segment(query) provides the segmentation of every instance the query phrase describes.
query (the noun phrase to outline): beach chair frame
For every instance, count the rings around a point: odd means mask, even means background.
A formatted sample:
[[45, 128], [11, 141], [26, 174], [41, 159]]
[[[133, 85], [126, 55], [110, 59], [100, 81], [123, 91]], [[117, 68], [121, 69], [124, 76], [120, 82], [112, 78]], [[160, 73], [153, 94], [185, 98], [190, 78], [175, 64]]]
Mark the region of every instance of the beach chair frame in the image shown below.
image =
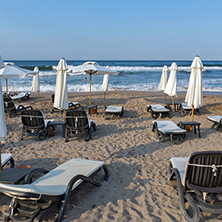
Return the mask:
[[109, 107], [105, 106], [104, 107], [105, 111], [104, 115], [104, 119], [112, 119], [116, 118], [120, 119], [124, 113], [124, 108], [125, 107], [121, 106], [122, 107], [122, 111], [120, 112], [109, 112], [111, 111], [107, 112], [106, 109]]
[[21, 141], [26, 136], [37, 136], [38, 141], [39, 140], [46, 139], [47, 135], [48, 127], [48, 123], [46, 126], [45, 124], [44, 117], [42, 111], [37, 109], [33, 109], [31, 110], [26, 110], [22, 111], [21, 115], [22, 125], [23, 123], [22, 130], [22, 131], [20, 139]]
[[[156, 111], [152, 109], [152, 105], [150, 104], [151, 105], [147, 105], [146, 111], [151, 113], [152, 118], [155, 119], [165, 117], [170, 117], [170, 110], [168, 111]], [[166, 106], [165, 108], [167, 109]]]
[[[182, 103], [180, 103], [179, 110], [180, 111], [182, 115], [186, 116], [187, 115], [191, 115], [192, 113], [192, 108], [189, 108], [183, 107]], [[194, 110], [194, 114], [197, 114], [199, 117], [200, 113], [200, 109], [203, 107], [198, 107], [200, 108], [195, 108]]]
[[[57, 217], [55, 221], [58, 222], [62, 222], [66, 208], [70, 201], [72, 195], [82, 184], [86, 183], [90, 183], [100, 188], [101, 184], [92, 178], [102, 170], [104, 171], [104, 176], [103, 181], [108, 181], [109, 177], [109, 172], [107, 166], [104, 164], [92, 174], [88, 177], [80, 174], [75, 176], [71, 178], [67, 186], [64, 194], [60, 195], [51, 195], [41, 194], [41, 195], [33, 193], [17, 191], [10, 192], [6, 190], [7, 194], [13, 197], [10, 204], [9, 208], [4, 217], [4, 221], [15, 221], [19, 222], [30, 221], [43, 221], [46, 216], [52, 211], [59, 208], [59, 212]], [[26, 177], [23, 184], [31, 184], [33, 177], [40, 174], [46, 174], [50, 171], [38, 168], [31, 171]], [[74, 189], [72, 189], [73, 185], [79, 180], [81, 180], [85, 183], [81, 183]], [[4, 193], [4, 189], [0, 190]]]
[[87, 142], [91, 139], [92, 135], [92, 128], [95, 132], [96, 130], [96, 125], [94, 121], [92, 121], [89, 123], [88, 117], [85, 111], [76, 109], [78, 110], [73, 109], [75, 110], [70, 110], [66, 111], [66, 115], [65, 119], [66, 123], [65, 130], [65, 141], [68, 142], [70, 136], [71, 137], [83, 137], [86, 142], [87, 140]]
[[152, 132], [156, 132], [156, 136], [157, 138], [160, 142], [164, 142], [167, 136], [171, 141], [177, 140], [177, 141], [179, 140], [183, 142], [185, 139], [185, 133], [176, 133], [168, 132], [164, 133], [158, 129], [158, 125], [157, 122], [154, 121], [152, 125]]
[[[169, 177], [167, 178], [171, 181], [176, 178], [180, 203], [181, 210], [183, 215], [187, 221], [197, 222], [200, 218], [200, 211], [212, 213], [221, 214], [222, 210], [222, 202], [217, 198], [216, 194], [222, 193], [222, 151], [205, 151], [203, 152], [197, 152], [192, 154], [188, 159], [185, 169], [184, 175], [182, 179], [178, 168], [174, 168], [172, 162], [170, 162], [168, 173]], [[185, 205], [186, 201], [189, 203], [189, 206], [192, 210], [192, 214]]]
[[15, 116], [17, 115], [23, 111], [26, 110], [31, 109], [32, 111], [33, 107], [29, 105], [27, 106], [22, 105], [18, 105], [17, 108], [14, 102], [11, 97], [7, 96], [9, 97], [3, 97], [4, 105], [4, 109], [6, 113], [8, 113], [10, 118], [11, 118], [13, 114]]
[[211, 128], [214, 129], [216, 127], [217, 132], [222, 125], [222, 117], [218, 122], [213, 120], [214, 119], [206, 118], [210, 121], [214, 123], [213, 124]]

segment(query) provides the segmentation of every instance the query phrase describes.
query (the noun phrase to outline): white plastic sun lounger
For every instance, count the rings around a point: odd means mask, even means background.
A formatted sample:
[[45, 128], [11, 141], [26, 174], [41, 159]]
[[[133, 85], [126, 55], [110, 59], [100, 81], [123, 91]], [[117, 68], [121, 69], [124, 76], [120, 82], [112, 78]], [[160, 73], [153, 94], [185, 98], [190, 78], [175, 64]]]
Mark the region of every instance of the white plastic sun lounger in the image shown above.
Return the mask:
[[25, 93], [23, 92], [16, 95], [10, 97], [14, 100], [17, 100], [28, 99], [31, 93]]
[[[218, 198], [213, 198], [220, 195], [222, 191], [222, 183], [221, 179], [222, 171], [222, 151], [203, 151], [201, 152], [192, 153], [189, 157], [175, 157], [171, 158], [168, 172], [169, 176], [168, 178], [170, 181], [176, 178], [181, 210], [184, 217], [186, 221], [198, 222], [200, 219], [201, 211], [210, 213], [221, 214], [222, 210], [221, 200]], [[189, 202], [186, 204], [184, 203]]]
[[[187, 103], [181, 103], [180, 110], [183, 115], [190, 114], [191, 116], [192, 110], [192, 106], [188, 106]], [[198, 116], [200, 112], [200, 108], [203, 106], [201, 106], [199, 107], [195, 109], [194, 108], [194, 113], [197, 113]]]
[[156, 135], [158, 139], [162, 142], [164, 142], [166, 136], [170, 137], [171, 140], [175, 139], [174, 138], [178, 139], [178, 138], [182, 141], [184, 141], [184, 137], [185, 137], [186, 130], [182, 129], [175, 124], [175, 123], [170, 120], [165, 120], [167, 121], [153, 121], [152, 130], [153, 132], [156, 131]]
[[123, 106], [115, 106], [109, 105], [105, 110], [105, 120], [108, 116], [111, 117], [109, 116], [113, 117], [117, 117], [119, 118], [123, 115], [124, 111], [124, 110]]
[[209, 116], [207, 119], [213, 122], [212, 128], [214, 128], [216, 125], [216, 130], [220, 129], [218, 128], [222, 126], [222, 115], [217, 115], [215, 116]]
[[157, 117], [161, 117], [164, 115], [162, 114], [169, 115], [170, 110], [166, 108], [160, 104], [156, 104], [154, 105], [150, 104], [148, 105], [147, 106], [147, 112], [151, 111], [149, 112], [151, 112], [151, 116], [155, 119], [159, 118]]
[[[27, 175], [25, 182], [27, 184], [19, 185], [0, 184], [0, 192], [13, 197], [12, 201], [9, 207], [9, 210], [4, 219], [6, 221], [10, 220], [23, 221], [25, 216], [26, 220], [31, 219], [30, 221], [34, 221], [35, 218], [38, 221], [42, 221], [46, 215], [48, 215], [49, 211], [56, 206], [60, 206], [60, 210], [58, 216], [56, 220], [57, 222], [62, 221], [65, 210], [70, 198], [71, 192], [75, 190], [82, 182], [88, 182], [92, 184], [97, 186], [101, 186], [101, 184], [92, 179], [92, 176], [96, 175], [99, 171], [103, 169], [105, 173], [104, 180], [108, 182], [108, 170], [104, 162], [100, 161], [96, 161], [83, 159], [72, 159], [52, 170], [48, 172], [48, 171], [42, 169], [38, 169], [34, 170]], [[30, 184], [30, 182], [35, 174], [40, 172], [45, 174], [39, 178]]]

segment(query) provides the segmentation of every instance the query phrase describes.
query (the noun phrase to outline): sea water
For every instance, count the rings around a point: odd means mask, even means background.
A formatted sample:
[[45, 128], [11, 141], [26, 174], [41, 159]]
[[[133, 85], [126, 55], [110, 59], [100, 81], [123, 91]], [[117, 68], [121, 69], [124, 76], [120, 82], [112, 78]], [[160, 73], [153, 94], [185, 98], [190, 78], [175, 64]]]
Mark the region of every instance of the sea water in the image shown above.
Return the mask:
[[[163, 65], [167, 65], [169, 69], [173, 61], [107, 61], [101, 60], [103, 61], [96, 61], [100, 65], [105, 66], [109, 65], [111, 69], [118, 71], [119, 75], [109, 76], [109, 91], [114, 90], [124, 90], [147, 91], [158, 91], [158, 85], [161, 77]], [[8, 62], [12, 62], [21, 67], [32, 70], [33, 70], [36, 65], [40, 71], [40, 92], [53, 92], [55, 89], [57, 70], [56, 72], [56, 67], [59, 61], [28, 61], [16, 61], [6, 61]], [[202, 74], [203, 86], [203, 90], [207, 92], [222, 92], [222, 61], [202, 61], [204, 66]], [[177, 76], [177, 91], [186, 91], [188, 86], [191, 69], [191, 65], [192, 61], [175, 61], [178, 67]], [[89, 74], [75, 74], [67, 77], [68, 92], [85, 92], [89, 91]], [[32, 77], [26, 77], [23, 79], [8, 79], [9, 91], [31, 91]], [[92, 80], [92, 91], [101, 91], [102, 87], [103, 75], [93, 75]], [[71, 69], [75, 66], [80, 65], [86, 61], [75, 61], [67, 60], [68, 68]], [[5, 80], [2, 80], [3, 91], [5, 91]], [[168, 72], [168, 78], [170, 74], [170, 69]]]

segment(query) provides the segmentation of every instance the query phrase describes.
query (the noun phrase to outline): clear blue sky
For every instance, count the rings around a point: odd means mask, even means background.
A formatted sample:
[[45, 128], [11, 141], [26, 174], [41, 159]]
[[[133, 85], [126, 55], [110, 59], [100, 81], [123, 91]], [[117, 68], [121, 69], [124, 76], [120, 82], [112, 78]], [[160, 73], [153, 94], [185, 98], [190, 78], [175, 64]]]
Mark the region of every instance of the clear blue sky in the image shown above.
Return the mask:
[[117, 60], [132, 59], [157, 60], [184, 60], [192, 60], [196, 55], [200, 55], [203, 60], [212, 59], [222, 60], [222, 0], [188, 0], [184, 1], [180, 0], [109, 0], [13, 0], [0, 0], [1, 5], [0, 16], [0, 52], [4, 60], [41, 59], [59, 59], [64, 56], [67, 59], [100, 60], [104, 59]]

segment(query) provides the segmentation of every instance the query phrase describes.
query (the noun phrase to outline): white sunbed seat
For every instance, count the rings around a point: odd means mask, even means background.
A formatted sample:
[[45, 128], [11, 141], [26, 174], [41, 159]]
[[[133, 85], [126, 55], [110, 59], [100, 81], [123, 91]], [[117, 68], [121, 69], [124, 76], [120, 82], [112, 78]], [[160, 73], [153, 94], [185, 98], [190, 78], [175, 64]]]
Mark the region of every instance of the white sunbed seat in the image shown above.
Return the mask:
[[218, 115], [214, 116], [211, 116], [207, 117], [207, 119], [213, 122], [212, 128], [214, 128], [216, 125], [216, 130], [218, 130], [222, 125], [222, 115]]
[[147, 107], [147, 112], [151, 111], [149, 112], [151, 112], [151, 116], [155, 119], [159, 118], [157, 117], [162, 117], [163, 115], [164, 114], [169, 115], [170, 110], [166, 108], [160, 104], [156, 104], [152, 105], [153, 104], [148, 104]]
[[[181, 112], [183, 115], [190, 114], [191, 116], [192, 110], [192, 106], [188, 106], [187, 103], [181, 103], [180, 108]], [[199, 111], [202, 106], [198, 106], [200, 107], [194, 109], [194, 113], [197, 113], [199, 116], [200, 111]]]
[[157, 120], [153, 121], [152, 130], [153, 132], [156, 131], [157, 138], [162, 142], [164, 141], [166, 136], [169, 136], [171, 140], [173, 140], [175, 136], [178, 140], [178, 138], [182, 141], [183, 141], [185, 136], [186, 130], [182, 129], [175, 124], [175, 123], [170, 120], [162, 121], [155, 121]]
[[[201, 211], [210, 213], [221, 214], [222, 210], [221, 199], [217, 198], [222, 192], [222, 183], [221, 179], [222, 171], [222, 151], [203, 151], [201, 152], [196, 152], [191, 154], [190, 157], [175, 157], [171, 158], [169, 167], [168, 172], [168, 180], [173, 180], [176, 178], [180, 204], [181, 211], [186, 221], [198, 222], [200, 219]], [[188, 202], [188, 204], [184, 203]]]
[[27, 99], [28, 99], [31, 93], [27, 93], [23, 92], [18, 94], [10, 97], [13, 99], [14, 100]]
[[11, 164], [11, 167], [14, 167], [14, 161], [12, 157], [12, 154], [8, 153], [1, 153], [1, 163], [3, 168], [10, 160]]
[[119, 118], [123, 115], [124, 111], [124, 110], [123, 106], [117, 106], [109, 105], [105, 110], [105, 118], [109, 117], [107, 116], [111, 117], [109, 116], [115, 117], [117, 116]]
[[[88, 182], [97, 186], [101, 186], [101, 184], [92, 179], [92, 176], [96, 174], [103, 169], [105, 172], [104, 180], [108, 181], [108, 170], [104, 162], [100, 161], [96, 161], [83, 159], [71, 159], [54, 169], [48, 172], [42, 169], [35, 170], [27, 175], [27, 179], [25, 182], [29, 183], [32, 179], [35, 173], [40, 172], [45, 174], [30, 184], [18, 185], [0, 184], [0, 192], [13, 197], [12, 201], [13, 203], [15, 198], [18, 203], [17, 205], [13, 204], [9, 206], [9, 211], [11, 214], [7, 217], [13, 220], [14, 216], [14, 212], [17, 212], [17, 208], [22, 207], [19, 205], [19, 201], [22, 201], [22, 205], [26, 207], [23, 211], [27, 210], [26, 211], [30, 213], [27, 219], [33, 218], [36, 216], [39, 220], [37, 221], [42, 221], [49, 211], [53, 206], [61, 204], [61, 208], [56, 221], [62, 221], [63, 215], [70, 198], [71, 192], [75, 190], [82, 182]], [[39, 211], [44, 210], [36, 215], [36, 208], [33, 208], [33, 205], [38, 206], [37, 204], [39, 201], [39, 207], [37, 210]], [[21, 213], [21, 219], [19, 220], [19, 216], [16, 215], [17, 220], [16, 221], [23, 221], [24, 217]], [[42, 201], [46, 207], [42, 207]], [[20, 210], [18, 214], [22, 211]]]

